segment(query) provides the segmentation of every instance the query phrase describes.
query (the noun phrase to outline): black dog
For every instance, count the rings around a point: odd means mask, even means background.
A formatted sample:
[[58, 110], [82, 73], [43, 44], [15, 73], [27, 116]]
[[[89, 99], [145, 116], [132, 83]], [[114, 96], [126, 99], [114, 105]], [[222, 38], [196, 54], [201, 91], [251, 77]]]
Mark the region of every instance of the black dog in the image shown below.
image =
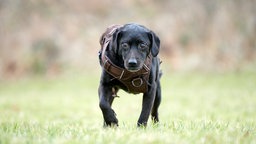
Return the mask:
[[136, 94], [139, 93], [143, 93], [143, 99], [142, 110], [139, 119], [137, 123], [138, 126], [146, 126], [150, 114], [151, 112], [152, 119], [154, 123], [159, 122], [158, 112], [158, 108], [160, 104], [161, 99], [160, 74], [159, 68], [160, 62], [157, 56], [159, 52], [160, 45], [160, 41], [158, 37], [155, 33], [143, 26], [138, 24], [130, 23], [132, 24], [120, 25], [116, 25], [109, 27], [106, 31], [102, 36], [100, 41], [102, 46], [99, 55], [100, 63], [102, 67], [102, 71], [100, 83], [98, 91], [100, 100], [99, 105], [102, 111], [104, 119], [104, 126], [111, 126], [115, 125], [118, 126], [118, 121], [115, 113], [111, 106], [114, 99], [117, 95], [116, 94], [119, 89], [122, 89], [130, 93]]

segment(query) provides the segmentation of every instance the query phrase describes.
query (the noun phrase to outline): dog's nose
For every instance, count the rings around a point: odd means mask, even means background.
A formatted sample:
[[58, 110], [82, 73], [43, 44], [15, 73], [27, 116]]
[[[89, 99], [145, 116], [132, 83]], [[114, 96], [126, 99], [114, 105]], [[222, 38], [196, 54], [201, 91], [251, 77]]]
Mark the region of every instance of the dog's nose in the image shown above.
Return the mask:
[[128, 61], [129, 66], [133, 67], [137, 65], [137, 60], [134, 58], [130, 58]]

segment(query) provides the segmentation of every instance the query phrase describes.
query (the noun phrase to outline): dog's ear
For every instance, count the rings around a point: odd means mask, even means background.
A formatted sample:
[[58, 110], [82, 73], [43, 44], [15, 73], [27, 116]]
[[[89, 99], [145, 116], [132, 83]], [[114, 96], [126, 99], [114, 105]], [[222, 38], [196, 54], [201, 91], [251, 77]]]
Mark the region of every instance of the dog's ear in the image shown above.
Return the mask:
[[113, 34], [112, 39], [112, 41], [110, 43], [112, 48], [117, 55], [119, 47], [119, 42], [121, 35], [120, 28], [118, 28], [118, 30], [117, 28]]
[[160, 39], [159, 38], [154, 32], [150, 31], [150, 35], [151, 45], [151, 52], [153, 57], [156, 57], [158, 55], [160, 47]]

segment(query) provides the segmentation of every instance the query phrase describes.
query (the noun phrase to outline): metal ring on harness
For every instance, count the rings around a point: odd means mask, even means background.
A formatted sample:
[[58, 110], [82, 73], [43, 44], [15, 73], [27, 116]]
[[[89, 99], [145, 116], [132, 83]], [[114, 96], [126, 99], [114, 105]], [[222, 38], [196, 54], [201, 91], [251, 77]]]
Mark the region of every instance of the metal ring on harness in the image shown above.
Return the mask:
[[138, 87], [142, 86], [143, 82], [142, 78], [136, 78], [132, 80], [132, 84], [134, 87]]

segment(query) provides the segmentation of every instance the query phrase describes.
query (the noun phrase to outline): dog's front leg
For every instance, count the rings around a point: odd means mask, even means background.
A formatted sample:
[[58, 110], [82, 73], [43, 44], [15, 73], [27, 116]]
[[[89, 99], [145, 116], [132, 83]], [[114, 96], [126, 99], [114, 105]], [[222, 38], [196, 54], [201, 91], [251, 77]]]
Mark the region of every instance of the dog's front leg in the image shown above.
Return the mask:
[[143, 94], [142, 109], [139, 119], [137, 123], [138, 126], [146, 127], [147, 126], [147, 122], [152, 108], [155, 97], [156, 89], [156, 85], [154, 82], [151, 86], [151, 87], [148, 92], [147, 92]]
[[102, 111], [104, 119], [104, 126], [118, 126], [118, 121], [115, 115], [116, 115], [114, 111], [111, 107], [111, 103], [113, 99], [112, 96], [112, 88], [108, 86], [106, 86], [100, 85], [99, 90], [99, 96], [100, 100], [99, 105]]

